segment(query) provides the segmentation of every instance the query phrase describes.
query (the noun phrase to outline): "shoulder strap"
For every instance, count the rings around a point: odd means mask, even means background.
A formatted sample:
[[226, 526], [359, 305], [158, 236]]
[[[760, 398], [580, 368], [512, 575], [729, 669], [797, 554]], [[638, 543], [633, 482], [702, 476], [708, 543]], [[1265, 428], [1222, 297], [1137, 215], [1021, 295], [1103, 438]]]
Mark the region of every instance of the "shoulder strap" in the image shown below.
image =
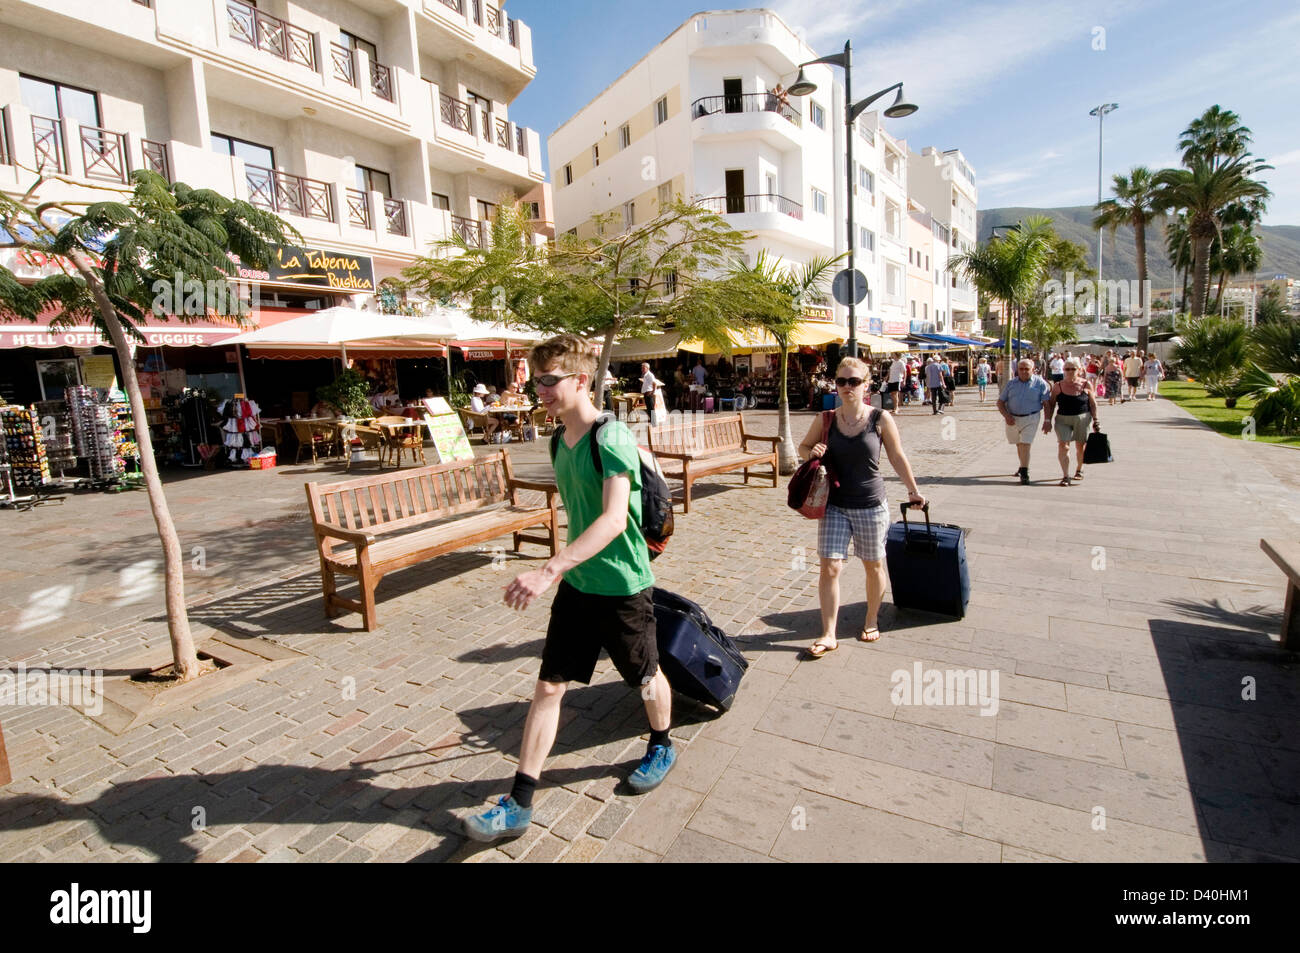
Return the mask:
[[877, 428], [877, 424], [880, 417], [884, 412], [882, 408], [872, 408], [871, 414], [868, 425], [868, 430], [874, 432]]
[[835, 414], [834, 410], [822, 412], [823, 433], [821, 442], [826, 443], [829, 437], [829, 433]]
[[[603, 474], [603, 467], [600, 457], [598, 443], [598, 430], [613, 417], [608, 414], [601, 414], [593, 423], [589, 433], [593, 464], [598, 474]], [[552, 463], [554, 465], [559, 441], [565, 432], [564, 424], [559, 424], [551, 436], [549, 450]]]
[[558, 424], [552, 434], [549, 446], [550, 458], [553, 465], [554, 465], [556, 457], [558, 445], [558, 441], [562, 438], [565, 428], [563, 424]]

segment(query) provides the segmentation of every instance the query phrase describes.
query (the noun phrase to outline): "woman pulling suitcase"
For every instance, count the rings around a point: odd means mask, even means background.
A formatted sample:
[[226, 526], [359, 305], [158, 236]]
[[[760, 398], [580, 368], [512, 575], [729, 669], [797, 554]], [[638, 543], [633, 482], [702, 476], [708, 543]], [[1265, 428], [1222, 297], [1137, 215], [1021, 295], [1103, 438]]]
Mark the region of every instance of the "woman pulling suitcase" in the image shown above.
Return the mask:
[[820, 559], [819, 595], [821, 614], [821, 635], [806, 651], [816, 660], [837, 648], [836, 623], [840, 600], [839, 579], [852, 539], [855, 555], [862, 560], [866, 572], [868, 601], [865, 626], [858, 639], [868, 642], [879, 640], [878, 615], [887, 581], [884, 559], [886, 535], [891, 522], [884, 480], [878, 465], [882, 446], [896, 472], [909, 490], [909, 506], [920, 507], [925, 505], [902, 447], [897, 427], [889, 411], [871, 408], [865, 398], [870, 385], [870, 366], [856, 358], [845, 358], [838, 366], [835, 383], [842, 404], [832, 415], [818, 416], [800, 446], [801, 458], [822, 457], [833, 480], [825, 515], [818, 523], [818, 552]]

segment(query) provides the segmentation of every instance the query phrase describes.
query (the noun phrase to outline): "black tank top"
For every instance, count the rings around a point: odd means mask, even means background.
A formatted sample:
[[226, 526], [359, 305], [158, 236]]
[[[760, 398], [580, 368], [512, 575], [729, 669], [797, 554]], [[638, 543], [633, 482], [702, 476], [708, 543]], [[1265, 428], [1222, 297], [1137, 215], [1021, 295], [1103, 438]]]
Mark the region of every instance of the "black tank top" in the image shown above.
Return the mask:
[[825, 457], [839, 483], [838, 487], [832, 486], [829, 495], [829, 502], [841, 508], [872, 508], [882, 503], [886, 498], [884, 479], [879, 470], [879, 459], [882, 441], [876, 426], [881, 412], [874, 408], [864, 432], [849, 438], [839, 432], [837, 416], [832, 419]]
[[1089, 412], [1089, 406], [1088, 395], [1082, 390], [1076, 395], [1067, 394], [1063, 389], [1058, 387], [1057, 396], [1057, 411], [1058, 415], [1072, 416], [1085, 414]]

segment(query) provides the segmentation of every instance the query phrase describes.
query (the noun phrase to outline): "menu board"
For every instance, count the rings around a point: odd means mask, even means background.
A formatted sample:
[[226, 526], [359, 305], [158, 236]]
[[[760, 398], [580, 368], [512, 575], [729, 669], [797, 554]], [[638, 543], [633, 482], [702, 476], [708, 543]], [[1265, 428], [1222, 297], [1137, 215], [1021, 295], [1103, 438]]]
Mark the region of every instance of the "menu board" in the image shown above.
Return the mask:
[[116, 386], [116, 374], [114, 361], [112, 355], [90, 355], [82, 358], [82, 377], [84, 385], [106, 391], [110, 390]]
[[429, 431], [440, 463], [467, 460], [473, 460], [475, 456], [458, 414], [454, 412], [445, 399], [436, 397], [423, 400], [427, 411], [424, 417], [425, 424]]

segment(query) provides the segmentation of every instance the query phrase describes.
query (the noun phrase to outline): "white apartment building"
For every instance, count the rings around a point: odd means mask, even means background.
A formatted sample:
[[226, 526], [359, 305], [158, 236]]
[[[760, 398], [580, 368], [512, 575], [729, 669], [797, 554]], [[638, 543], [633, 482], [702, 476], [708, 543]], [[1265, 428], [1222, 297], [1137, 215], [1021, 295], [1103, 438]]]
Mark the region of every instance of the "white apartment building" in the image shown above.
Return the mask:
[[[760, 248], [790, 264], [840, 253], [846, 249], [842, 85], [830, 66], [809, 67], [807, 74], [818, 86], [816, 92], [781, 103], [767, 91], [793, 82], [798, 64], [818, 57], [776, 14], [760, 10], [703, 13], [690, 18], [548, 137], [557, 233], [590, 234], [596, 213], [617, 212], [626, 225], [650, 220], [674, 195], [696, 201], [723, 216], [731, 226], [755, 235], [745, 251], [752, 262]], [[868, 190], [859, 199], [858, 221], [869, 244], [879, 230]], [[867, 272], [875, 294], [871, 253], [857, 263]], [[873, 178], [875, 165], [868, 154], [861, 164]], [[811, 317], [831, 318], [830, 308], [812, 310]]]
[[972, 250], [977, 242], [976, 217], [978, 198], [974, 171], [958, 149], [941, 152], [932, 147], [925, 147], [920, 154], [910, 153], [908, 157], [910, 192], [916, 202], [928, 209], [935, 242], [935, 307], [939, 316], [937, 331], [959, 335], [980, 334], [976, 291], [970, 282], [962, 279], [948, 270], [948, 257]]
[[[43, 185], [41, 198], [99, 199], [128, 194], [130, 171], [141, 167], [269, 209], [299, 229], [308, 248], [357, 267], [305, 277], [288, 269], [247, 276], [261, 281], [252, 305], [290, 309], [326, 306], [373, 294], [382, 281], [429, 252], [430, 243], [459, 231], [473, 242], [485, 241], [485, 223], [498, 203], [536, 190], [545, 180], [538, 134], [511, 116], [510, 104], [535, 75], [529, 27], [487, 0], [96, 0], [7, 0], [0, 10], [0, 189], [12, 194], [27, 191], [40, 168], [66, 179]], [[0, 262], [24, 274], [39, 274], [39, 268], [0, 250]], [[16, 343], [0, 336], [0, 355]]]

